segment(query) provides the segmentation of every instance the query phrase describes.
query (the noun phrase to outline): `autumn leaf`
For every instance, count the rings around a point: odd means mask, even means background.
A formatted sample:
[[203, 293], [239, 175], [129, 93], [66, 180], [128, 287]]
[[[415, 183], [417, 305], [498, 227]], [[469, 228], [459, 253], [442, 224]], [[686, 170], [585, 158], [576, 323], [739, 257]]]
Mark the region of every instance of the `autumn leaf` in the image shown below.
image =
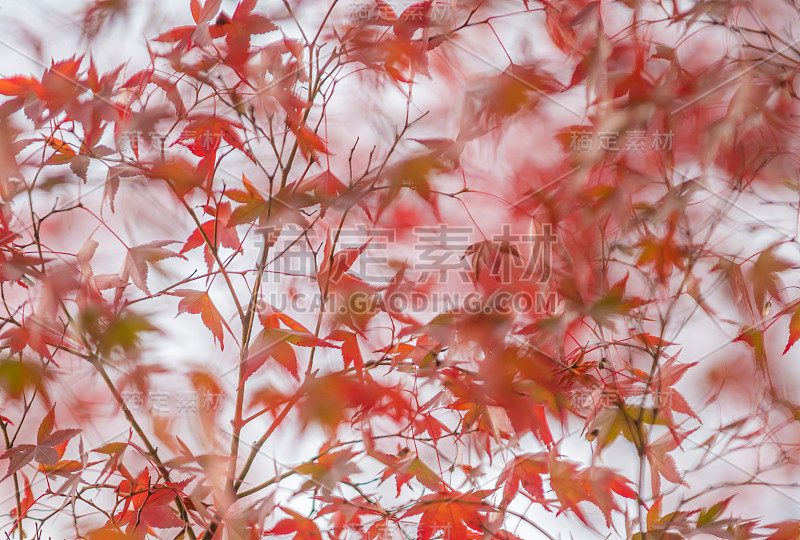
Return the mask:
[[614, 317], [627, 315], [632, 310], [641, 305], [641, 299], [636, 297], [627, 297], [625, 294], [628, 274], [624, 278], [612, 285], [604, 296], [593, 303], [588, 309], [588, 313], [596, 322], [602, 326], [613, 328], [614, 324]]
[[683, 248], [675, 243], [674, 234], [672, 232], [662, 239], [651, 236], [644, 238], [638, 243], [641, 250], [637, 263], [642, 266], [651, 265], [655, 270], [657, 275], [663, 284], [672, 273], [673, 268], [683, 269], [685, 256]]
[[[395, 422], [408, 421], [410, 411], [408, 400], [402, 391], [391, 386], [381, 384], [373, 379], [362, 378], [350, 373], [338, 372], [330, 374], [318, 376], [312, 374], [306, 375], [299, 393], [298, 409], [304, 426], [313, 422], [319, 424], [331, 434], [344, 422], [349, 421], [355, 424], [364, 419], [382, 417]], [[394, 460], [389, 460], [391, 471], [383, 477], [385, 479], [403, 466]]]
[[162, 260], [174, 257], [186, 258], [181, 255], [164, 247], [175, 242], [171, 241], [154, 241], [129, 248], [120, 273], [120, 278], [126, 283], [130, 280], [142, 291], [149, 294], [147, 284], [148, 266]]
[[646, 450], [646, 454], [651, 470], [651, 476], [652, 490], [655, 495], [661, 493], [660, 486], [660, 477], [668, 481], [677, 484], [688, 486], [682, 477], [674, 459], [669, 453], [678, 448], [680, 444], [690, 433], [681, 433], [677, 438], [671, 433], [667, 432], [658, 437], [656, 440], [648, 444]]
[[179, 303], [178, 308], [179, 313], [185, 313], [200, 314], [204, 324], [213, 334], [215, 341], [219, 342], [221, 349], [224, 349], [223, 326], [233, 335], [232, 331], [228, 326], [213, 303], [208, 293], [203, 291], [198, 291], [186, 289], [178, 289], [168, 293], [182, 298]]
[[9, 357], [0, 359], [0, 389], [12, 400], [17, 400], [22, 398], [27, 394], [29, 390], [34, 389], [46, 396], [47, 394], [47, 388], [44, 383], [48, 382], [49, 374], [44, 369], [40, 361], [35, 362], [16, 359]]
[[179, 144], [186, 147], [196, 156], [203, 157], [212, 152], [216, 152], [223, 140], [246, 155], [249, 155], [236, 131], [242, 130], [242, 124], [217, 116], [196, 115], [187, 118], [188, 123], [174, 144]]
[[[299, 370], [297, 358], [292, 345], [304, 347], [323, 347], [330, 348], [336, 346], [327, 340], [319, 338], [298, 322], [284, 313], [277, 310], [273, 306], [266, 305], [258, 314], [259, 320], [263, 328], [253, 339], [248, 348], [247, 359], [245, 363], [243, 382], [264, 365], [270, 357], [274, 360], [294, 377], [299, 380]], [[281, 328], [281, 324], [285, 325], [287, 329]]]
[[221, 0], [207, 0], [201, 5], [200, 0], [191, 0], [190, 5], [192, 16], [196, 24], [201, 24], [209, 21], [216, 15], [221, 5]]
[[14, 532], [19, 525], [21, 521], [27, 514], [29, 509], [33, 506], [35, 502], [30, 483], [27, 477], [23, 473], [22, 477], [24, 482], [23, 495], [20, 503], [20, 509], [21, 511], [19, 516], [17, 516], [17, 508], [13, 508], [10, 513], [12, 517], [17, 518], [14, 523], [13, 527], [11, 528], [11, 532]]
[[351, 475], [361, 472], [359, 468], [353, 461], [353, 452], [346, 450], [341, 451], [324, 453], [319, 458], [296, 467], [294, 470], [301, 474], [309, 477], [309, 481], [305, 484], [305, 488], [321, 488], [324, 495], [330, 496], [337, 484], [343, 481], [347, 481]]
[[429, 489], [436, 491], [443, 489], [446, 485], [441, 478], [420, 459], [419, 456], [413, 456], [399, 463], [394, 470], [398, 497], [400, 495], [402, 487], [407, 484], [413, 478]]
[[488, 86], [483, 93], [483, 114], [489, 121], [501, 121], [526, 109], [535, 107], [540, 101], [542, 97], [561, 91], [563, 87], [554, 77], [535, 64], [522, 65], [511, 63], [501, 74], [490, 80]]
[[781, 301], [781, 297], [780, 288], [782, 284], [779, 274], [793, 267], [790, 263], [779, 257], [775, 252], [775, 247], [771, 247], [761, 252], [749, 270], [748, 276], [753, 288], [753, 295], [757, 308], [763, 312], [768, 294], [771, 298]]
[[205, 207], [206, 213], [216, 218], [207, 221], [193, 231], [179, 252], [182, 255], [200, 246], [204, 246], [204, 255], [209, 272], [213, 266], [214, 258], [211, 249], [206, 243], [207, 237], [216, 250], [220, 245], [227, 248], [240, 250], [241, 243], [234, 225], [231, 221], [232, 211], [230, 202], [224, 201], [215, 208], [210, 206]]
[[297, 358], [293, 348], [284, 338], [284, 335], [275, 335], [266, 329], [258, 333], [248, 348], [248, 352], [242, 379], [240, 385], [259, 369], [263, 366], [266, 361], [270, 358], [274, 359], [277, 363], [289, 372], [295, 379], [299, 380], [299, 368]]
[[488, 509], [482, 499], [468, 493], [440, 492], [423, 496], [406, 512], [405, 516], [421, 514], [418, 529], [417, 539], [428, 540], [432, 538], [436, 532], [441, 532], [446, 535], [452, 540], [468, 540], [469, 530], [482, 532], [484, 527], [479, 513]]
[[782, 354], [785, 355], [797, 341], [800, 337], [800, 308], [798, 308], [793, 314], [790, 320], [789, 325], [789, 336], [787, 344], [784, 349]]
[[515, 498], [521, 486], [525, 491], [527, 496], [533, 501], [541, 501], [544, 497], [542, 475], [547, 474], [549, 467], [547, 454], [542, 453], [538, 454], [526, 454], [516, 457], [507, 464], [497, 481], [497, 487], [503, 486], [503, 505], [507, 505]]
[[179, 198], [183, 198], [196, 189], [202, 188], [208, 179], [208, 175], [198, 166], [192, 164], [186, 160], [181, 158], [177, 158], [157, 163], [148, 170], [144, 171], [148, 177], [157, 180], [161, 180], [168, 184], [174, 192]]
[[325, 338], [330, 341], [341, 341], [341, 347], [344, 363], [344, 367], [348, 368], [352, 365], [360, 376], [363, 376], [364, 362], [358, 342], [357, 334], [353, 332], [349, 332], [342, 330], [338, 330]]
[[40, 85], [39, 81], [33, 77], [25, 76], [13, 76], [0, 79], [0, 95], [11, 96], [21, 96], [30, 93], [36, 93]]
[[551, 454], [549, 470], [549, 484], [555, 493], [562, 508], [560, 512], [571, 511], [583, 522], [588, 524], [587, 519], [577, 504], [585, 501], [591, 501], [593, 491], [593, 487], [587, 476], [579, 471], [577, 464], [555, 458]]
[[431, 23], [430, 18], [430, 14], [433, 4], [433, 0], [426, 0], [413, 4], [404, 10], [394, 23], [393, 28], [394, 33], [401, 39], [410, 39], [418, 29], [428, 27]]
[[225, 59], [227, 64], [236, 67], [246, 62], [249, 56], [249, 49], [252, 36], [276, 31], [280, 28], [265, 16], [252, 11], [256, 6], [256, 0], [241, 0], [230, 19], [218, 19], [215, 29], [215, 34], [225, 37], [228, 50]]
[[322, 536], [317, 526], [313, 521], [290, 509], [280, 506], [281, 510], [290, 516], [280, 521], [265, 533], [272, 535], [292, 535], [293, 540], [321, 540]]
[[22, 444], [10, 448], [0, 455], [0, 459], [9, 459], [9, 466], [4, 478], [9, 477], [32, 460], [46, 466], [53, 466], [57, 464], [59, 459], [59, 454], [56, 448], [68, 441], [80, 432], [80, 429], [70, 429], [54, 430], [54, 406], [42, 420], [39, 426], [36, 444]]
[[182, 521], [169, 505], [181, 491], [189, 481], [158, 486], [151, 485], [150, 475], [146, 467], [133, 482], [124, 479], [118, 488], [120, 495], [126, 496], [124, 509], [113, 517], [118, 526], [124, 526], [127, 534], [134, 534], [138, 538], [145, 538], [149, 528], [165, 529], [182, 526]]
[[636, 500], [638, 496], [636, 491], [631, 487], [631, 481], [624, 477], [607, 468], [598, 466], [593, 466], [588, 469], [589, 481], [592, 485], [594, 497], [593, 503], [599, 507], [605, 517], [607, 526], [611, 524], [611, 513], [615, 510], [620, 510], [620, 507], [615, 500], [613, 496], [618, 495], [629, 499]]
[[318, 161], [318, 153], [329, 154], [325, 140], [304, 122], [290, 116], [287, 120], [287, 125], [294, 135], [298, 146], [303, 156], [310, 161]]
[[323, 288], [327, 286], [331, 283], [335, 284], [339, 282], [345, 272], [350, 269], [357, 259], [364, 251], [370, 242], [369, 240], [357, 248], [349, 248], [343, 249], [335, 253], [326, 255], [318, 274], [318, 281]]
[[740, 334], [732, 342], [743, 342], [749, 345], [753, 350], [756, 367], [760, 370], [765, 373], [769, 372], [769, 368], [764, 339], [764, 334], [762, 330], [748, 326], [742, 328]]
[[774, 530], [774, 532], [767, 537], [766, 540], [794, 540], [800, 536], [800, 520], [788, 520], [772, 524], [766, 526], [766, 528]]
[[53, 354], [49, 347], [57, 347], [62, 344], [62, 336], [58, 334], [56, 330], [50, 327], [38, 316], [31, 314], [24, 320], [20, 326], [13, 327], [0, 334], [0, 340], [4, 340], [4, 345], [8, 347], [9, 351], [12, 355], [20, 353], [27, 348], [46, 358], [53, 360]]
[[614, 499], [615, 494], [628, 498], [636, 499], [636, 492], [631, 489], [629, 480], [605, 467], [596, 466], [580, 469], [576, 463], [558, 458], [555, 453], [551, 452], [550, 457], [550, 486], [555, 492], [562, 508], [559, 513], [569, 510], [588, 526], [589, 522], [578, 505], [582, 502], [589, 502], [600, 508], [609, 526], [611, 522], [611, 512], [620, 508]]
[[257, 220], [260, 225], [265, 226], [269, 215], [270, 207], [266, 199], [249, 179], [242, 175], [243, 183], [245, 190], [228, 190], [225, 195], [233, 201], [242, 204], [233, 210], [230, 219], [231, 225], [238, 225], [255, 222]]

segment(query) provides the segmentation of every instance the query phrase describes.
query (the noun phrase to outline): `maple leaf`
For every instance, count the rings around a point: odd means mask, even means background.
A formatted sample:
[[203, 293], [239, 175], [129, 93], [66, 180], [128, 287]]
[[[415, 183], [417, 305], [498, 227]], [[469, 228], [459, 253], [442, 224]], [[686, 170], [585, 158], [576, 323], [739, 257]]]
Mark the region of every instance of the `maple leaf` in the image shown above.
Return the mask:
[[635, 297], [626, 297], [625, 293], [628, 276], [627, 273], [625, 277], [610, 287], [607, 294], [592, 304], [588, 309], [588, 313], [599, 325], [614, 328], [614, 322], [612, 317], [626, 315], [632, 310], [642, 304], [642, 299]]
[[284, 340], [282, 335], [274, 335], [266, 330], [262, 330], [253, 340], [249, 347], [241, 384], [259, 369], [260, 369], [269, 358], [273, 359], [291, 374], [295, 379], [299, 380], [299, 368], [297, 358], [293, 348]]
[[271, 535], [293, 535], [294, 540], [321, 540], [322, 536], [316, 524], [311, 520], [290, 509], [280, 506], [281, 510], [292, 517], [286, 518], [280, 521], [271, 529], [265, 532]]
[[9, 357], [0, 359], [0, 389], [12, 400], [23, 398], [26, 394], [29, 388], [34, 388], [47, 399], [47, 388], [44, 384], [49, 378], [49, 372], [43, 368], [42, 362], [38, 361], [31, 361], [15, 359]]
[[420, 459], [418, 455], [410, 457], [393, 467], [396, 479], [397, 496], [400, 495], [402, 487], [407, 484], [413, 477], [429, 490], [438, 491], [447, 486], [442, 479]]
[[225, 195], [233, 201], [241, 204], [231, 213], [230, 222], [233, 225], [238, 225], [255, 222], [257, 218], [260, 226], [264, 226], [269, 215], [269, 206], [267, 200], [260, 194], [258, 190], [246, 176], [242, 175], [242, 178], [245, 190], [227, 190]]
[[[380, 72], [384, 72], [395, 82], [412, 83], [417, 72], [428, 76], [428, 62], [427, 53], [445, 42], [447, 38], [442, 35], [426, 39], [412, 40], [394, 35], [389, 35], [366, 28], [359, 28], [350, 33], [348, 42], [350, 46], [347, 52], [352, 59]], [[380, 20], [380, 15], [374, 19], [376, 24], [387, 25], [394, 25], [396, 18]]]
[[37, 316], [32, 314], [25, 318], [20, 326], [13, 327], [0, 334], [0, 340], [5, 340], [5, 344], [9, 349], [9, 353], [13, 355], [20, 353], [27, 347], [45, 358], [53, 360], [53, 354], [48, 347], [56, 347], [62, 344], [62, 336], [56, 329], [52, 328], [43, 320]]
[[497, 481], [497, 487], [504, 486], [503, 495], [503, 505], [507, 506], [514, 498], [518, 492], [520, 487], [524, 489], [528, 497], [535, 501], [544, 499], [542, 475], [548, 473], [548, 456], [544, 453], [537, 454], [526, 454], [516, 457], [507, 464]]
[[225, 36], [228, 49], [225, 59], [225, 63], [235, 68], [245, 63], [249, 57], [249, 49], [252, 35], [263, 34], [275, 31], [280, 28], [264, 15], [253, 13], [257, 0], [242, 0], [237, 7], [232, 17], [218, 18], [214, 35]]
[[661, 282], [664, 284], [671, 274], [673, 267], [680, 269], [684, 268], [685, 251], [675, 243], [674, 236], [671, 231], [664, 239], [659, 239], [652, 236], [649, 236], [641, 240], [638, 245], [641, 249], [640, 255], [637, 260], [637, 265], [652, 265]]
[[179, 158], [165, 161], [154, 165], [147, 173], [148, 177], [166, 182], [179, 198], [183, 198], [191, 192], [196, 189], [202, 188], [204, 184], [208, 179], [207, 174], [203, 173], [201, 165], [195, 166], [185, 159]]
[[164, 247], [171, 244], [175, 241], [154, 241], [129, 248], [122, 268], [120, 272], [120, 278], [126, 283], [130, 280], [141, 290], [149, 295], [147, 285], [148, 265], [168, 258], [177, 257], [185, 259], [185, 257]]
[[558, 81], [536, 64], [520, 65], [511, 63], [504, 72], [491, 80], [480, 97], [483, 108], [481, 114], [489, 121], [500, 121], [528, 109], [535, 107], [543, 96], [561, 91], [563, 87]]
[[103, 196], [103, 200], [108, 201], [112, 214], [115, 210], [115, 203], [116, 197], [122, 178], [129, 178], [139, 176], [143, 174], [141, 170], [127, 165], [116, 165], [109, 168], [106, 179]]
[[55, 406], [53, 406], [41, 422], [38, 429], [36, 444], [22, 444], [10, 448], [0, 455], [0, 459], [9, 459], [9, 466], [5, 478], [9, 477], [22, 467], [34, 459], [42, 465], [53, 466], [57, 464], [59, 459], [58, 446], [63, 444], [82, 431], [78, 429], [64, 429], [54, 431], [55, 421], [54, 412]]
[[216, 218], [207, 221], [193, 231], [180, 251], [181, 255], [198, 247], [204, 246], [204, 256], [210, 272], [214, 262], [214, 258], [210, 248], [206, 243], [205, 238], [209, 239], [215, 248], [219, 245], [232, 249], [241, 250], [241, 242], [234, 226], [231, 222], [232, 211], [230, 203], [226, 201], [219, 204], [216, 208], [206, 205], [204, 208], [207, 214], [214, 216]]
[[603, 467], [593, 466], [588, 469], [589, 481], [592, 485], [594, 498], [592, 502], [600, 508], [606, 520], [607, 525], [611, 525], [611, 514], [613, 510], [621, 510], [612, 496], [615, 494], [634, 500], [638, 497], [637, 493], [629, 486], [630, 480], [614, 472], [610, 469]]
[[312, 129], [304, 122], [300, 119], [292, 116], [287, 116], [287, 125], [294, 135], [298, 146], [302, 154], [307, 160], [314, 161], [318, 161], [318, 153], [328, 154], [329, 152], [325, 141]]
[[561, 509], [559, 513], [570, 510], [583, 522], [589, 524], [586, 518], [578, 506], [580, 502], [591, 500], [593, 491], [593, 487], [587, 476], [580, 473], [577, 464], [563, 460], [556, 459], [555, 454], [551, 454], [549, 469], [550, 473], [549, 482], [561, 505]]
[[568, 510], [572, 511], [580, 520], [589, 525], [588, 521], [578, 504], [582, 502], [589, 502], [600, 508], [606, 520], [607, 524], [611, 524], [611, 511], [620, 510], [613, 498], [613, 493], [629, 498], [636, 499], [637, 495], [629, 486], [630, 481], [607, 468], [594, 466], [584, 469], [579, 469], [577, 464], [557, 458], [555, 452], [550, 453], [550, 486], [555, 492], [562, 507], [561, 512]]
[[782, 355], [785, 355], [797, 341], [800, 337], [800, 305], [798, 308], [793, 314], [790, 320], [789, 325], [789, 337], [786, 345], [783, 351]]
[[125, 508], [113, 517], [118, 526], [126, 526], [125, 532], [139, 539], [144, 539], [151, 528], [165, 529], [183, 526], [183, 522], [169, 505], [187, 484], [188, 480], [182, 482], [160, 486], [151, 486], [149, 471], [145, 468], [135, 480], [131, 481], [126, 479], [121, 482], [118, 490], [121, 496], [126, 496]]
[[303, 425], [307, 425], [313, 421], [319, 424], [329, 432], [334, 432], [339, 425], [347, 419], [353, 423], [368, 418], [386, 417], [396, 422], [407, 421], [409, 416], [409, 403], [405, 395], [398, 389], [391, 386], [382, 385], [371, 379], [361, 378], [356, 375], [337, 372], [322, 376], [307, 375], [300, 390], [299, 410]]
[[[44, 472], [49, 476], [55, 476], [74, 477], [74, 473], [81, 471], [85, 468], [80, 461], [72, 460], [59, 460], [55, 465], [49, 466], [40, 464], [38, 469]], [[99, 463], [99, 461], [87, 463], [87, 466]]]
[[344, 363], [344, 367], [347, 368], [352, 365], [361, 377], [364, 373], [364, 361], [360, 349], [356, 333], [342, 330], [337, 330], [325, 338], [331, 341], [341, 341], [341, 347]]
[[280, 328], [282, 323], [289, 329], [305, 333], [311, 333], [307, 328], [296, 320], [269, 304], [264, 303], [258, 311], [258, 318], [264, 328]]
[[435, 174], [450, 171], [452, 163], [448, 162], [443, 155], [436, 151], [429, 152], [413, 155], [388, 168], [385, 172], [385, 176], [389, 184], [389, 188], [382, 198], [377, 219], [381, 216], [385, 209], [398, 198], [403, 188], [410, 189], [429, 205], [436, 216], [439, 212], [435, 197], [432, 196], [431, 182]]
[[331, 253], [332, 245], [328, 236], [326, 243], [322, 264], [318, 274], [318, 282], [323, 288], [329, 285], [339, 283], [344, 273], [351, 268], [357, 259], [367, 247], [371, 239], [358, 248], [349, 248], [343, 249], [335, 253]]
[[347, 191], [348, 187], [336, 176], [329, 170], [305, 179], [302, 184], [302, 190], [308, 192], [312, 192], [318, 202], [323, 203], [340, 196]]
[[334, 488], [343, 480], [347, 480], [350, 475], [361, 472], [357, 465], [352, 461], [354, 454], [349, 450], [325, 453], [313, 461], [305, 463], [293, 469], [303, 475], [310, 477], [303, 489], [321, 487], [324, 496], [331, 496]]
[[[380, 518], [383, 514], [382, 509], [377, 505], [361, 497], [350, 500], [337, 497], [327, 497], [319, 511], [320, 515], [332, 514], [331, 520], [335, 537], [341, 537], [343, 532], [355, 530], [364, 531], [362, 516], [368, 516], [372, 518]], [[365, 539], [377, 540], [388, 528], [391, 521], [384, 519], [373, 520], [369, 529], [364, 532]]]
[[[77, 75], [84, 57], [73, 57], [60, 61], [53, 61], [48, 69], [43, 73], [37, 95], [40, 101], [40, 106], [46, 107], [49, 112], [49, 116], [36, 120], [48, 120], [63, 110], [67, 105], [75, 100], [83, 91], [82, 85], [78, 80]], [[33, 114], [34, 118], [39, 116], [38, 112]], [[33, 112], [32, 108], [27, 110]]]
[[204, 291], [198, 291], [186, 289], [179, 289], [168, 293], [171, 295], [181, 297], [178, 307], [179, 313], [189, 312], [193, 314], [200, 314], [203, 322], [208, 329], [211, 330], [215, 340], [219, 342], [221, 349], [224, 349], [223, 326], [233, 335], [231, 330], [213, 303], [208, 293]]
[[[331, 343], [318, 337], [301, 324], [284, 313], [277, 310], [273, 306], [266, 305], [258, 314], [263, 330], [257, 334], [248, 348], [247, 360], [245, 362], [244, 381], [265, 363], [267, 359], [272, 358], [299, 380], [298, 362], [294, 351], [291, 345], [307, 347], [336, 347]], [[289, 329], [282, 329], [280, 326], [282, 322]]]
[[748, 344], [753, 350], [756, 365], [762, 372], [767, 373], [769, 369], [768, 361], [766, 353], [763, 330], [756, 328], [745, 326], [737, 337], [732, 342], [743, 342]]
[[30, 93], [36, 94], [39, 91], [40, 85], [39, 81], [33, 77], [27, 76], [13, 76], [0, 79], [0, 95], [20, 97]]
[[186, 46], [190, 46], [191, 42], [190, 39], [196, 30], [196, 26], [181, 26], [160, 34], [153, 39], [153, 41], [160, 42], [180, 42]]
[[33, 505], [35, 501], [28, 478], [24, 474], [22, 475], [24, 484], [23, 495], [22, 499], [20, 502], [20, 514], [17, 516], [17, 508], [13, 508], [10, 513], [12, 517], [16, 517], [14, 524], [11, 529], [12, 534], [20, 524], [21, 520], [27, 515], [28, 511]]
[[508, 438], [512, 432], [512, 427], [507, 413], [504, 408], [499, 406], [470, 400], [459, 400], [451, 405], [454, 410], [466, 410], [462, 422], [462, 431], [467, 431], [474, 428], [490, 435], [495, 441], [499, 442], [503, 439]]
[[249, 156], [236, 131], [242, 129], [242, 124], [217, 116], [195, 115], [188, 118], [188, 123], [174, 144], [179, 144], [186, 147], [196, 156], [204, 157], [208, 154], [215, 154], [222, 140]]
[[800, 520], [788, 520], [772, 524], [766, 526], [766, 528], [775, 530], [774, 532], [767, 537], [766, 540], [794, 540], [800, 537]]
[[775, 253], [775, 247], [773, 246], [761, 252], [755, 262], [749, 270], [748, 277], [752, 284], [755, 303], [758, 309], [763, 312], [768, 294], [774, 299], [781, 301], [780, 288], [782, 284], [779, 274], [788, 269], [792, 268], [791, 264], [778, 257]]
[[296, 345], [306, 347], [336, 347], [333, 344], [323, 339], [304, 329], [288, 329], [264, 328], [272, 336]]
[[245, 190], [232, 190], [226, 191], [225, 195], [233, 201], [242, 204], [233, 210], [229, 221], [231, 225], [249, 224], [257, 222], [268, 243], [273, 243], [281, 229], [286, 224], [293, 223], [305, 229], [307, 224], [300, 210], [305, 207], [315, 204], [314, 198], [300, 191], [294, 183], [287, 185], [271, 197], [263, 196], [251, 181], [242, 175]]
[[[137, 93], [142, 92], [146, 86], [152, 84], [157, 86], [164, 92], [166, 97], [175, 107], [176, 115], [181, 119], [185, 114], [185, 108], [177, 84], [164, 77], [158, 75], [154, 69], [150, 68], [138, 72], [133, 75], [126, 81], [122, 84], [121, 88], [126, 89], [133, 89]], [[137, 142], [131, 144], [138, 144], [138, 140]]]
[[431, 414], [421, 414], [414, 420], [414, 434], [419, 435], [427, 432], [435, 443], [443, 433], [450, 432], [447, 426]]
[[400, 39], [410, 39], [416, 31], [416, 30], [427, 27], [431, 24], [430, 15], [431, 9], [433, 4], [433, 0], [426, 0], [413, 4], [405, 9], [393, 24], [393, 31]]
[[644, 439], [644, 424], [663, 425], [674, 431], [673, 418], [666, 407], [650, 407], [637, 404], [623, 404], [606, 408], [597, 415], [587, 428], [586, 438], [591, 441], [597, 439], [598, 451], [607, 447], [621, 434], [638, 448], [642, 447]]
[[452, 540], [468, 540], [468, 528], [478, 532], [483, 532], [484, 526], [478, 513], [489, 509], [482, 499], [471, 493], [441, 492], [422, 496], [414, 506], [406, 512], [405, 516], [420, 514], [417, 539], [422, 540], [430, 540], [438, 530]]
[[475, 279], [479, 279], [482, 267], [487, 267], [491, 276], [497, 279], [507, 281], [509, 277], [509, 265], [521, 262], [521, 256], [517, 247], [507, 241], [499, 242], [485, 240], [470, 245], [465, 251], [462, 260], [468, 256], [472, 256], [472, 269]]
[[721, 518], [721, 514], [723, 514], [735, 496], [733, 495], [716, 503], [700, 511], [696, 522], [698, 530], [708, 534], [713, 534], [719, 537], [724, 536], [730, 529], [727, 527], [739, 523], [739, 519]]
[[660, 478], [676, 484], [688, 485], [683, 479], [678, 469], [674, 459], [669, 453], [679, 447], [680, 444], [690, 433], [683, 433], [679, 434], [677, 440], [672, 433], [668, 432], [658, 437], [656, 440], [647, 445], [646, 450], [646, 456], [650, 465], [651, 471], [651, 481], [653, 494], [660, 494]]
[[222, 2], [221, 0], [206, 0], [201, 7], [200, 0], [190, 0], [190, 8], [192, 16], [196, 24], [201, 24], [210, 21], [216, 14], [218, 12]]
[[263, 317], [262, 324], [266, 327], [257, 334], [248, 348], [248, 352], [242, 382], [248, 378], [260, 368], [270, 357], [299, 380], [298, 362], [294, 351], [291, 345], [307, 347], [336, 347], [331, 343], [318, 337], [299, 325], [299, 329], [283, 329], [269, 325], [273, 322], [267, 317]]

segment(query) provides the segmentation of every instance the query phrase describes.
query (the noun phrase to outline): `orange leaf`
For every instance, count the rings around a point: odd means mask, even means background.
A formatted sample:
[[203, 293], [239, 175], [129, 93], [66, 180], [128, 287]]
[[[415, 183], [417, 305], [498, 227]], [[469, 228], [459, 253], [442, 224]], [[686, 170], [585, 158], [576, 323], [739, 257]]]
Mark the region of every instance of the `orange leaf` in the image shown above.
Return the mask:
[[800, 337], [800, 308], [793, 314], [789, 324], [789, 338], [786, 346], [782, 354], [785, 355], [789, 350], [797, 341]]
[[[194, 314], [200, 314], [203, 322], [207, 328], [211, 331], [214, 336], [215, 340], [219, 342], [222, 349], [224, 349], [223, 332], [223, 324], [227, 329], [227, 325], [210, 298], [207, 292], [184, 289], [179, 289], [170, 293], [171, 295], [183, 297], [178, 306], [179, 313], [186, 312]], [[232, 333], [229, 327], [228, 331]]]

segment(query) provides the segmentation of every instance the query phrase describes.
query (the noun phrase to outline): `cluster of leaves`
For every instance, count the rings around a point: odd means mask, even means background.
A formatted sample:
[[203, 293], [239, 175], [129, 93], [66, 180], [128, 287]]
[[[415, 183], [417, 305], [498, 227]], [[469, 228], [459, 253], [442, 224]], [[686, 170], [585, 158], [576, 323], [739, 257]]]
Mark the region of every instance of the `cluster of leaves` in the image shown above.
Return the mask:
[[[37, 75], [5, 75], [0, 88], [0, 254], [2, 431], [8, 468], [2, 483], [13, 495], [6, 534], [44, 535], [70, 528], [75, 537], [92, 539], [197, 538], [382, 538], [412, 523], [417, 539], [551, 537], [565, 531], [671, 540], [709, 534], [721, 538], [797, 539], [800, 521], [751, 506], [761, 488], [790, 489], [779, 477], [797, 471], [796, 432], [800, 404], [793, 400], [788, 352], [800, 337], [800, 305], [784, 282], [791, 276], [798, 231], [781, 236], [755, 204], [798, 215], [796, 66], [800, 52], [773, 28], [798, 13], [793, 5], [703, 0], [688, 6], [639, 1], [427, 0], [400, 8], [375, 0], [354, 11], [339, 0], [258, 6], [256, 1], [189, 0], [185, 24], [158, 34], [147, 43], [148, 61], [102, 69], [89, 54], [54, 61]], [[151, 396], [161, 388], [190, 390], [207, 407], [184, 411], [137, 407], [125, 395]], [[128, 3], [97, 0], [85, 10], [83, 34], [94, 44], [104, 26], [129, 15]], [[695, 329], [728, 337], [710, 356], [691, 346]], [[442, 236], [420, 251], [419, 231], [466, 231], [462, 246]], [[756, 469], [733, 481], [720, 463], [739, 469], [754, 450]], [[278, 306], [274, 296], [315, 298], [310, 308]], [[423, 308], [398, 307], [397, 297], [427, 299]], [[443, 309], [433, 301], [446, 292], [462, 300]], [[510, 296], [536, 299], [522, 306], [498, 301]], [[287, 263], [300, 254], [310, 264], [298, 270]], [[392, 243], [375, 262], [387, 230]], [[759, 223], [742, 231], [741, 214]], [[431, 272], [414, 257], [438, 261]], [[543, 30], [530, 37], [514, 24]]]

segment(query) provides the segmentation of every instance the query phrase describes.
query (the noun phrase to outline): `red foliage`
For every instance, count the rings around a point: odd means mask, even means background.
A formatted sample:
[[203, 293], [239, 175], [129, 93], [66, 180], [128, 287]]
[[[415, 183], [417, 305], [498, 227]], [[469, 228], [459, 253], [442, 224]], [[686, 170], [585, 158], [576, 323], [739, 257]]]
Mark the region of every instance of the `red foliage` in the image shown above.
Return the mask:
[[[178, 27], [147, 28], [144, 52], [109, 67], [93, 56], [61, 54], [33, 74], [0, 77], [0, 382], [4, 447], [7, 535], [101, 539], [187, 538], [204, 540], [285, 535], [298, 539], [414, 537], [428, 539], [571, 537], [790, 539], [800, 534], [798, 522], [767, 495], [795, 489], [800, 402], [791, 352], [800, 335], [800, 302], [796, 287], [800, 102], [795, 91], [797, 16], [789, 3], [713, 1], [666, 5], [629, 0], [473, 1], [263, 2], [240, 0], [225, 13], [222, 0], [189, 0]], [[157, 20], [125, 0], [95, 0], [81, 11], [81, 38], [118, 56], [114, 23]]]

